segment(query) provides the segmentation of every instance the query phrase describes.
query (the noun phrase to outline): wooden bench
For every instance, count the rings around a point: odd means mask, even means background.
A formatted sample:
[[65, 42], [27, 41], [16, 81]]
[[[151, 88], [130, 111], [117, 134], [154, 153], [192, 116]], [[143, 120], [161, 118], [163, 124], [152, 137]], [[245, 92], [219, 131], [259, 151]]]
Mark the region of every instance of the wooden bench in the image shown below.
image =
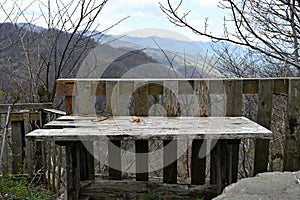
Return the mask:
[[[163, 140], [163, 182], [167, 184], [177, 184], [177, 140], [191, 140], [192, 155], [191, 160], [191, 185], [204, 185], [206, 176], [206, 157], [199, 157], [199, 152], [202, 147], [206, 151], [206, 141], [211, 140], [214, 145], [210, 153], [210, 176], [209, 185], [217, 185], [217, 193], [221, 193], [225, 186], [237, 181], [238, 163], [238, 153], [240, 140], [244, 138], [255, 138], [267, 143], [271, 137], [272, 132], [245, 117], [240, 117], [241, 107], [240, 101], [242, 93], [238, 89], [240, 84], [232, 84], [228, 86], [231, 90], [225, 87], [225, 104], [227, 117], [207, 117], [209, 111], [204, 103], [208, 104], [208, 90], [213, 86], [204, 80], [137, 80], [69, 79], [62, 79], [57, 81], [57, 93], [66, 98], [66, 113], [72, 116], [61, 117], [57, 120], [46, 124], [45, 129], [35, 130], [26, 136], [36, 140], [54, 140], [57, 144], [66, 146], [67, 162], [67, 199], [78, 199], [80, 195], [80, 181], [94, 179], [94, 170], [92, 155], [88, 152], [93, 152], [93, 140], [108, 140], [108, 157], [110, 167], [109, 171], [110, 179], [121, 180], [121, 164], [120, 145], [122, 140], [134, 140], [136, 156], [136, 181], [149, 181], [149, 159], [148, 152], [149, 140]], [[159, 117], [153, 116], [148, 116], [149, 106], [148, 99], [149, 95], [163, 95], [162, 107], [166, 112], [166, 116]], [[120, 101], [120, 95], [126, 95], [134, 97], [134, 114], [141, 122], [133, 123], [130, 115], [122, 116]], [[93, 106], [92, 96], [106, 96], [106, 108], [105, 115], [96, 115]], [[187, 94], [197, 99], [192, 101], [193, 113], [184, 113], [184, 108], [178, 96]], [[268, 152], [256, 152], [256, 160], [267, 160]], [[263, 164], [255, 167], [257, 171], [266, 171], [267, 166]], [[182, 113], [178, 115], [178, 105]], [[223, 86], [225, 82], [219, 82]]]

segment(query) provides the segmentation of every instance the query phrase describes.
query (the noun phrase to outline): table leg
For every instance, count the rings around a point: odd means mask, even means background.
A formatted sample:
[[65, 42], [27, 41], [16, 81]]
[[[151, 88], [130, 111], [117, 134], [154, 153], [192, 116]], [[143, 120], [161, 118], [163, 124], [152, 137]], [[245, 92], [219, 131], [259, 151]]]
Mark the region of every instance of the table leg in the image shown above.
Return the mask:
[[108, 143], [108, 155], [109, 173], [109, 178], [113, 180], [121, 180], [122, 176], [121, 165], [121, 140], [110, 140]]
[[176, 184], [177, 182], [177, 140], [175, 139], [171, 140], [164, 140], [163, 143], [163, 164], [164, 168], [163, 169], [163, 182], [166, 183]]
[[67, 199], [70, 200], [75, 200], [79, 199], [80, 185], [80, 157], [81, 143], [79, 142], [73, 142], [66, 144], [66, 161], [67, 181]]
[[229, 184], [237, 182], [238, 177], [238, 173], [239, 155], [239, 146], [241, 141], [240, 139], [236, 139], [234, 140], [228, 140], [228, 144], [227, 147], [229, 159], [228, 158], [229, 164]]
[[232, 183], [237, 181], [238, 167], [238, 153], [240, 140], [228, 140], [222, 139], [224, 140], [218, 140], [216, 144], [213, 148], [211, 152], [211, 172], [210, 183], [212, 184], [216, 184], [217, 186], [217, 193], [220, 194], [226, 186], [227, 186]]
[[136, 180], [139, 181], [148, 181], [149, 178], [148, 173], [149, 169], [148, 168], [148, 140], [135, 140], [136, 158]]
[[205, 184], [205, 179], [206, 161], [206, 157], [202, 157], [202, 158], [199, 157], [200, 151], [201, 149], [201, 155], [205, 156], [206, 152], [206, 140], [194, 139], [192, 143], [192, 147], [191, 164], [191, 184], [196, 185]]

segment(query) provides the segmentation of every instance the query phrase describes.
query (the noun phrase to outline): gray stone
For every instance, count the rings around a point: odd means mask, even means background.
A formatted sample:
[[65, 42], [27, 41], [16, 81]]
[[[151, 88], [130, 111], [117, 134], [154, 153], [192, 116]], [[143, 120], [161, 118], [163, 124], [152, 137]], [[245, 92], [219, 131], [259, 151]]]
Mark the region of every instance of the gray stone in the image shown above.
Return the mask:
[[258, 174], [256, 177], [242, 179], [235, 183], [225, 188], [222, 194], [213, 200], [228, 200], [226, 199], [235, 200], [255, 200], [261, 199], [263, 200], [274, 199], [278, 199], [291, 200], [300, 199], [300, 171], [292, 173], [293, 172], [271, 172]]

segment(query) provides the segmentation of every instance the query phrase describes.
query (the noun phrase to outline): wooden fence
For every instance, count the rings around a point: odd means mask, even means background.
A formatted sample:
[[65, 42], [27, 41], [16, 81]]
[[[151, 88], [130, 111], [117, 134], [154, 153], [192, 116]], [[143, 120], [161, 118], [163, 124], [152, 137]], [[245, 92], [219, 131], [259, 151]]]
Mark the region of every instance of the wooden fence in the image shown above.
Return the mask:
[[[224, 116], [241, 116], [243, 113], [243, 97], [247, 95], [256, 95], [257, 104], [255, 109], [257, 113], [255, 121], [267, 128], [271, 129], [272, 125], [273, 113], [274, 97], [279, 96], [287, 98], [286, 119], [286, 123], [281, 125], [285, 127], [284, 138], [283, 170], [287, 170], [292, 171], [300, 169], [300, 130], [300, 78], [263, 78], [261, 79], [251, 78], [245, 79], [169, 79], [165, 80], [159, 79], [150, 79], [148, 80], [136, 79], [65, 79], [57, 80], [57, 91], [59, 96], [65, 96], [66, 100], [66, 113], [71, 114], [77, 109], [76, 113], [91, 113], [91, 106], [89, 104], [83, 108], [72, 108], [75, 96], [76, 101], [81, 101], [90, 102], [90, 98], [94, 96], [106, 96], [107, 100], [106, 113], [121, 114], [120, 105], [114, 105], [115, 110], [111, 110], [111, 103], [119, 103], [111, 99], [119, 95], [130, 95], [145, 96], [145, 94], [152, 96], [165, 94], [164, 86], [168, 86], [172, 87], [172, 92], [178, 95], [192, 94], [196, 95], [200, 104], [198, 115], [212, 115], [213, 107], [218, 107], [213, 100], [213, 95], [219, 95], [223, 96]], [[259, 151], [266, 156], [263, 160], [256, 160], [259, 158], [254, 158], [254, 175], [260, 172], [267, 171], [269, 158], [265, 152], [269, 152], [269, 142], [262, 140], [255, 140], [255, 151]], [[147, 112], [140, 108], [137, 115]], [[141, 101], [147, 102], [147, 99], [141, 99]]]
[[57, 110], [51, 109], [51, 103], [26, 103], [22, 104], [0, 104], [0, 111], [1, 133], [1, 149], [3, 149], [2, 158], [0, 168], [0, 173], [4, 176], [12, 175], [15, 176], [21, 175], [40, 176], [44, 177], [48, 182], [49, 186], [51, 186], [55, 189], [59, 189], [60, 184], [56, 176], [61, 177], [62, 172], [57, 170], [57, 163], [60, 170], [61, 170], [61, 163], [63, 163], [62, 153], [62, 149], [58, 147], [57, 148], [53, 142], [33, 142], [26, 139], [25, 135], [35, 129], [44, 127], [43, 125], [65, 114], [65, 113]]
[[[257, 113], [256, 122], [270, 129], [275, 122], [273, 117], [274, 97], [281, 96], [285, 98], [287, 103], [285, 124], [278, 125], [284, 128], [284, 138], [283, 171], [293, 171], [300, 170], [300, 78], [267, 78], [263, 79], [197, 79], [169, 80], [153, 79], [149, 80], [99, 79], [81, 79], [77, 80], [73, 79], [68, 80], [64, 79], [57, 81], [57, 88], [58, 96], [66, 96], [66, 114], [70, 114], [76, 110], [81, 113], [90, 113], [92, 108], [88, 106], [81, 108], [72, 108], [74, 99], [78, 100], [85, 101], [85, 98], [106, 96], [105, 112], [114, 114], [123, 111], [117, 110], [110, 110], [110, 105], [113, 92], [112, 90], [116, 90], [118, 94], [128, 96], [133, 95], [146, 94], [150, 96], [160, 96], [165, 94], [164, 85], [169, 85], [176, 95], [196, 94], [200, 104], [198, 116], [214, 115], [213, 108], [221, 106], [214, 99], [214, 95], [221, 95], [224, 101], [224, 110], [223, 114], [226, 116], [242, 116], [244, 107], [243, 100], [246, 95], [255, 95], [256, 102], [255, 109]], [[50, 186], [55, 189], [59, 189], [61, 185], [63, 173], [62, 169], [64, 164], [64, 149], [55, 145], [52, 141], [39, 144], [32, 144], [23, 137], [34, 127], [39, 128], [46, 123], [64, 114], [64, 113], [51, 110], [49, 105], [42, 105], [28, 104], [26, 105], [15, 105], [14, 110], [11, 114], [8, 132], [8, 142], [5, 146], [1, 163], [1, 171], [2, 175], [13, 174], [35, 174], [39, 171], [45, 175]], [[260, 172], [267, 171], [269, 159], [266, 155], [263, 160], [254, 159], [254, 175]], [[270, 145], [263, 140], [255, 140], [255, 151], [259, 151], [263, 154], [269, 151]], [[1, 130], [4, 130], [7, 114], [8, 105], [0, 105], [1, 121]], [[3, 131], [1, 131], [1, 141], [3, 141]], [[145, 110], [140, 110], [141, 114], [145, 113]], [[140, 87], [139, 85], [148, 85], [145, 87]], [[74, 84], [79, 81], [82, 84]], [[110, 94], [106, 92], [111, 90]]]

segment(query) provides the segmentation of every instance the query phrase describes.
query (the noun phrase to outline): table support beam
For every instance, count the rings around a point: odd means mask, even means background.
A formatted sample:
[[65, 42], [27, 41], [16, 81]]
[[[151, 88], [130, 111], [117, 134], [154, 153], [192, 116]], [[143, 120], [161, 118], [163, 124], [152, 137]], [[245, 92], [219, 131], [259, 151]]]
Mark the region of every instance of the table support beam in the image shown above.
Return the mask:
[[136, 156], [136, 180], [139, 181], [148, 181], [149, 177], [148, 176], [148, 170], [149, 172], [148, 165], [148, 140], [135, 140]]
[[191, 184], [196, 185], [200, 185], [205, 184], [205, 180], [206, 160], [206, 140], [194, 139], [192, 143], [192, 147], [191, 164]]
[[164, 140], [163, 143], [163, 164], [164, 168], [163, 169], [163, 182], [165, 183], [176, 184], [177, 182], [177, 140], [175, 139], [171, 140]]

